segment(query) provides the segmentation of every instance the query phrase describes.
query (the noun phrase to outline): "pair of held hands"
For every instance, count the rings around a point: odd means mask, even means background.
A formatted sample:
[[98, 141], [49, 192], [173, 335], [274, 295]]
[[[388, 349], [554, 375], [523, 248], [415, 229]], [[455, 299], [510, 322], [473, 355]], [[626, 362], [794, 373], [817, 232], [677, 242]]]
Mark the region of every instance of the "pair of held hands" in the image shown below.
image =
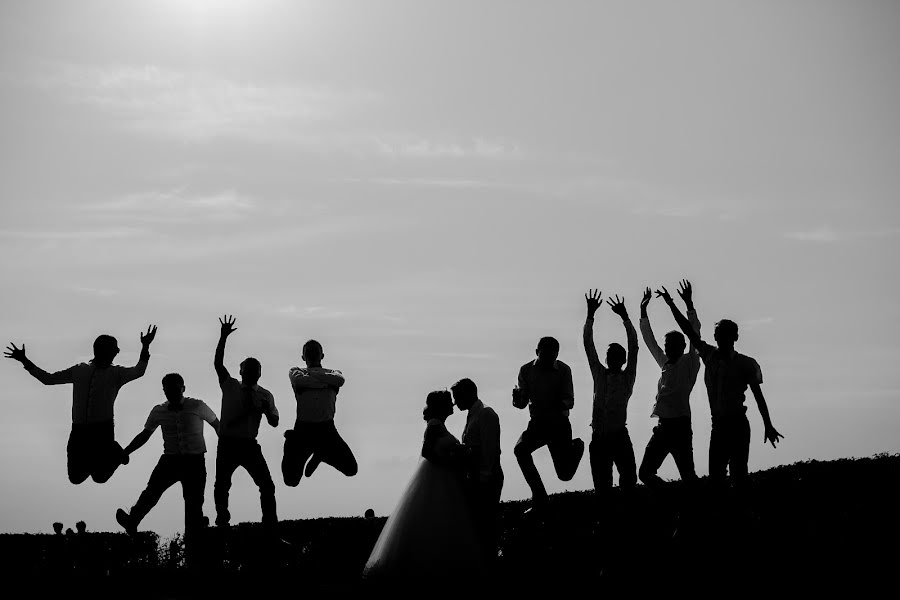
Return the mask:
[[[585, 294], [588, 318], [593, 318], [596, 312], [602, 304], [601, 293], [598, 289], [594, 289]], [[624, 303], [624, 299], [617, 295], [613, 298], [608, 298], [607, 303], [613, 311], [623, 319], [627, 318], [627, 311]], [[692, 306], [692, 288], [691, 283], [685, 279], [679, 282], [678, 294], [689, 307]], [[671, 295], [665, 287], [666, 286], [662, 286], [655, 291], [656, 297], [661, 297], [669, 305], [673, 300]], [[642, 311], [645, 310], [652, 297], [652, 293], [650, 287], [646, 287], [640, 305]]]
[[[20, 348], [13, 343], [10, 343], [7, 347], [4, 356], [18, 361], [24, 364], [27, 360], [24, 342]], [[148, 327], [146, 333], [140, 333], [140, 341], [143, 348], [148, 348], [155, 338], [157, 331], [157, 325], [152, 325]]]

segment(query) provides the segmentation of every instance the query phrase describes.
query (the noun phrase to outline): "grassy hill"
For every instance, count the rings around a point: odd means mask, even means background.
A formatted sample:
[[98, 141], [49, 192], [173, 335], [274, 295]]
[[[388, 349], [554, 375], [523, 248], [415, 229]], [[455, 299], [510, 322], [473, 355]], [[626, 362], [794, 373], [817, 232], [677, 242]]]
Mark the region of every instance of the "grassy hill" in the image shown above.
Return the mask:
[[[669, 482], [655, 494], [641, 485], [629, 495], [615, 488], [601, 510], [592, 492], [571, 492], [551, 496], [551, 512], [543, 523], [524, 519], [525, 501], [502, 503], [500, 551], [492, 584], [503, 592], [575, 592], [581, 590], [640, 592], [671, 590], [694, 595], [747, 594], [752, 592], [829, 591], [849, 586], [858, 591], [892, 583], [900, 552], [896, 549], [900, 534], [900, 455], [879, 455], [868, 458], [802, 462], [753, 473], [751, 491], [742, 497], [732, 491], [712, 492], [704, 479], [692, 495], [680, 482]], [[229, 598], [285, 588], [305, 593], [358, 595], [367, 591], [359, 575], [386, 518], [353, 518], [283, 521], [282, 536], [292, 545], [273, 549], [256, 522], [235, 525], [223, 543], [216, 529], [206, 531], [202, 548], [187, 567], [181, 538], [161, 540], [150, 531], [131, 538], [122, 533], [90, 533], [66, 539], [44, 534], [0, 534], [0, 555], [5, 582], [26, 585], [31, 597], [47, 597], [74, 590], [91, 591], [98, 597], [211, 597], [215, 589]], [[436, 582], [430, 595], [453, 589], [452, 582], [465, 582], [465, 574], [449, 573], [446, 582]]]

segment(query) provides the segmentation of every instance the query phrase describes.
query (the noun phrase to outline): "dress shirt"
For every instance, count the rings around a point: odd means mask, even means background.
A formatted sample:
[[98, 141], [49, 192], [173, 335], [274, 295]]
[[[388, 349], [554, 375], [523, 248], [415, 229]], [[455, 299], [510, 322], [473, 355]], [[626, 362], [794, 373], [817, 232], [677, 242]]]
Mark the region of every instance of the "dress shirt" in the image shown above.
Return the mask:
[[736, 352], [727, 353], [701, 340], [698, 351], [705, 365], [705, 381], [712, 417], [730, 417], [746, 413], [745, 400], [745, 392], [748, 386], [754, 384], [761, 384], [763, 380], [760, 366], [755, 359]]
[[574, 391], [571, 368], [562, 361], [558, 360], [548, 367], [539, 365], [536, 359], [525, 364], [520, 368], [518, 376], [518, 387], [523, 397], [529, 401], [529, 414], [533, 418], [560, 416], [567, 416], [574, 405]]
[[500, 428], [499, 419], [496, 413], [492, 408], [485, 406], [481, 400], [477, 400], [467, 411], [467, 418], [461, 442], [466, 446], [472, 448], [477, 457], [477, 468], [479, 481], [488, 481], [500, 471]]
[[321, 422], [333, 420], [336, 412], [336, 397], [340, 387], [344, 384], [345, 379], [340, 371], [321, 367], [312, 367], [306, 368], [294, 367], [289, 370], [289, 377], [297, 403], [297, 422]]
[[278, 417], [278, 412], [275, 406], [273, 394], [258, 384], [248, 387], [243, 386], [241, 382], [232, 376], [219, 381], [222, 392], [222, 404], [219, 437], [250, 439], [256, 439], [262, 415], [267, 412], [274, 417]]
[[[662, 370], [658, 383], [658, 389], [651, 416], [665, 418], [690, 417], [690, 395], [696, 381], [701, 361], [697, 350], [692, 343], [689, 350], [673, 361], [669, 360], [656, 341], [649, 319], [641, 317], [640, 328], [644, 342], [654, 359]], [[692, 328], [699, 334], [701, 325], [695, 310], [688, 310], [687, 316]]]
[[214, 412], [201, 400], [188, 397], [184, 397], [182, 405], [179, 409], [172, 409], [169, 403], [165, 402], [157, 405], [152, 409], [143, 429], [152, 432], [158, 427], [162, 428], [164, 447], [164, 454], [171, 455], [202, 454], [206, 452], [206, 447], [203, 432], [203, 421], [212, 425], [217, 418]]
[[593, 339], [593, 318], [588, 318], [585, 323], [583, 332], [584, 344], [593, 380], [593, 401], [591, 425], [595, 431], [609, 433], [622, 430], [626, 427], [628, 402], [632, 394], [636, 376], [637, 355], [638, 351], [637, 334], [629, 317], [623, 320], [627, 338], [627, 351], [626, 364], [621, 372], [612, 372], [600, 362]]
[[76, 424], [82, 424], [112, 421], [114, 413], [113, 406], [120, 388], [127, 383], [144, 375], [149, 362], [149, 353], [145, 348], [141, 353], [137, 364], [131, 368], [114, 365], [103, 367], [94, 365], [93, 361], [74, 365], [64, 370], [50, 374], [28, 361], [24, 365], [26, 370], [45, 385], [73, 383], [72, 422]]

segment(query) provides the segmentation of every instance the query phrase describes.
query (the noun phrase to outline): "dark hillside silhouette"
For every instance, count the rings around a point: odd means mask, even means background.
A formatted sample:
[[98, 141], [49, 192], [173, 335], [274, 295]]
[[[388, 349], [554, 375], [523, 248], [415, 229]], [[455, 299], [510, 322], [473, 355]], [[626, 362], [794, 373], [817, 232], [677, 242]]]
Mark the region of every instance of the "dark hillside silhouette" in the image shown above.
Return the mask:
[[[896, 567], [896, 541], [900, 536], [900, 455], [881, 454], [873, 457], [796, 463], [750, 474], [752, 509], [729, 509], [730, 496], [706, 499], [676, 518], [681, 482], [665, 482], [653, 493], [639, 485], [626, 503], [618, 487], [612, 490], [612, 500], [621, 507], [622, 518], [598, 527], [592, 490], [551, 495], [546, 521], [535, 521], [522, 515], [526, 500], [502, 503], [500, 552], [495, 583], [499, 590], [533, 592], [541, 588], [570, 592], [589, 589], [601, 593], [615, 589], [643, 592], [663, 588], [692, 595], [747, 594], [771, 589], [779, 594], [852, 588], [858, 593], [891, 584]], [[359, 574], [386, 519], [382, 516], [282, 521], [282, 534], [292, 545], [266, 551], [267, 537], [261, 523], [234, 524], [219, 562], [211, 551], [193, 572], [183, 566], [181, 537], [166, 541], [147, 531], [131, 537], [121, 533], [85, 533], [92, 549], [101, 548], [104, 554], [82, 559], [85, 564], [98, 565], [80, 573], [71, 567], [60, 574], [52, 558], [53, 534], [0, 534], [0, 562], [7, 589], [27, 587], [34, 598], [50, 595], [55, 591], [93, 588], [100, 597], [170, 598], [173, 585], [185, 586], [180, 597], [209, 598], [218, 585], [223, 597], [238, 597], [242, 590], [258, 590], [261, 581], [275, 590], [302, 580], [305, 590], [331, 594], [366, 592]]]

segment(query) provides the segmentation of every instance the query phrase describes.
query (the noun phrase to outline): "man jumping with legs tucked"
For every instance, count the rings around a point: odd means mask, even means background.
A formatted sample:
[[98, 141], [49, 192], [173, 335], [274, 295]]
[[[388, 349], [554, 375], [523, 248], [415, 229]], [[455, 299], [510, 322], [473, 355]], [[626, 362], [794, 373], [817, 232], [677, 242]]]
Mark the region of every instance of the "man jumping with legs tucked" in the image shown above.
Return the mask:
[[570, 367], [558, 359], [559, 343], [555, 338], [545, 337], [540, 339], [535, 351], [537, 358], [523, 365], [519, 370], [517, 387], [512, 390], [513, 405], [520, 409], [529, 408], [530, 418], [526, 429], [521, 435], [514, 448], [514, 453], [521, 470], [532, 492], [532, 505], [525, 514], [540, 517], [546, 513], [549, 497], [531, 455], [543, 446], [548, 446], [557, 475], [561, 481], [570, 481], [574, 476], [584, 452], [584, 442], [579, 438], [573, 438], [568, 414], [574, 406], [574, 396], [572, 375]]
[[308, 340], [302, 348], [302, 359], [308, 366], [290, 368], [289, 377], [297, 403], [297, 415], [294, 428], [285, 432], [284, 454], [282, 464], [282, 472], [285, 485], [292, 487], [297, 486], [303, 476], [310, 477], [321, 463], [328, 464], [347, 476], [354, 476], [358, 470], [357, 462], [350, 448], [337, 431], [334, 422], [337, 395], [346, 380], [340, 371], [321, 367], [324, 354], [321, 344], [315, 340]]

